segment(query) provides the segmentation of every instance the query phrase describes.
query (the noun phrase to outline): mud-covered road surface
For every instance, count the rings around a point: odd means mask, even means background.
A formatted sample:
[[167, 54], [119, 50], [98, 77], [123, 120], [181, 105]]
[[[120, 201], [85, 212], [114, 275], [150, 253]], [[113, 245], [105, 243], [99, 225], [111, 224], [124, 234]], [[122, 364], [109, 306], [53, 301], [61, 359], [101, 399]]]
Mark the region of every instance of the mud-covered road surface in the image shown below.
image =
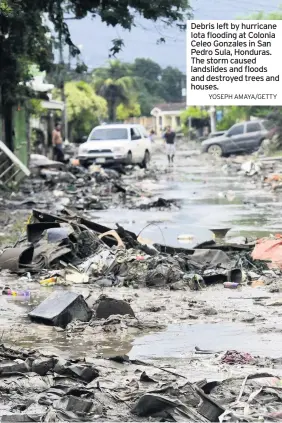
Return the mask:
[[[273, 368], [273, 360], [281, 358], [282, 338], [282, 292], [282, 282], [277, 281], [275, 289], [265, 286], [253, 287], [249, 286], [236, 289], [224, 289], [222, 285], [211, 286], [201, 291], [175, 291], [140, 288], [93, 288], [87, 284], [68, 287], [43, 287], [36, 281], [23, 277], [15, 277], [3, 271], [0, 275], [1, 286], [7, 285], [14, 289], [31, 290], [31, 298], [21, 301], [11, 297], [0, 296], [1, 327], [0, 333], [1, 343], [58, 354], [63, 357], [81, 358], [85, 357], [96, 358], [128, 355], [131, 360], [139, 359], [183, 375], [191, 382], [203, 379], [222, 379], [234, 374], [239, 375]], [[259, 237], [279, 232], [282, 228], [281, 213], [282, 197], [262, 187], [250, 178], [225, 172], [224, 160], [216, 161], [199, 155], [197, 150], [184, 149], [177, 154], [174, 166], [161, 173], [159, 180], [142, 180], [137, 184], [162, 198], [181, 200], [181, 209], [151, 211], [133, 210], [115, 206], [103, 211], [88, 211], [86, 216], [106, 226], [115, 227], [116, 222], [149, 240], [167, 245], [191, 248], [195, 245], [214, 238], [211, 228], [230, 228], [227, 238], [238, 236]], [[137, 318], [114, 320], [106, 325], [74, 327], [71, 331], [30, 323], [27, 313], [56, 289], [70, 289], [80, 293], [86, 298], [90, 293], [93, 297], [105, 294], [115, 298], [128, 300]], [[228, 350], [235, 350], [262, 357], [254, 366], [243, 365], [230, 367], [219, 363], [218, 356]], [[151, 166], [167, 167], [164, 155], [159, 153], [154, 156]], [[121, 364], [113, 370], [116, 381], [124, 378]], [[29, 211], [21, 210], [20, 215], [23, 220], [28, 216]], [[3, 240], [8, 235], [3, 229]], [[184, 240], [179, 240], [180, 235], [185, 235]], [[279, 369], [275, 367], [275, 374], [279, 374]], [[12, 229], [18, 234], [16, 225]]]

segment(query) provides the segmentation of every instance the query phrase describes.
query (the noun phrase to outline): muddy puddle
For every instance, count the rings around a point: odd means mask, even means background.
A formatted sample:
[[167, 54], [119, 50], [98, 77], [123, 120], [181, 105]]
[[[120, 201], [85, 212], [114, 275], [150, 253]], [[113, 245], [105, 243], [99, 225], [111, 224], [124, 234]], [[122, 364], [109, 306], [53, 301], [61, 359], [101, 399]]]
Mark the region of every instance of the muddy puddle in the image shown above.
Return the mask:
[[[159, 181], [146, 180], [139, 183], [141, 187], [149, 189], [153, 195], [169, 199], [176, 199], [181, 201], [181, 210], [156, 210], [142, 211], [117, 208], [91, 214], [102, 223], [109, 226], [114, 226], [116, 222], [128, 229], [138, 233], [142, 230], [142, 237], [148, 239], [177, 247], [183, 247], [185, 243], [189, 249], [199, 243], [213, 239], [213, 234], [209, 229], [221, 227], [231, 228], [228, 237], [242, 235], [251, 237], [264, 236], [282, 231], [282, 224], [280, 220], [281, 198], [274, 194], [256, 186], [251, 179], [236, 175], [227, 177], [221, 169], [211, 169], [211, 165], [203, 163], [203, 159], [196, 157], [185, 158], [178, 157], [174, 168], [161, 176]], [[192, 235], [184, 242], [178, 240], [179, 235]], [[163, 167], [165, 162], [160, 161]]]
[[196, 324], [192, 325], [180, 324], [175, 324], [169, 325], [166, 331], [148, 335], [137, 339], [133, 343], [133, 347], [129, 353], [130, 359], [139, 359], [174, 358], [186, 358], [191, 356], [195, 351], [195, 346], [203, 350], [210, 350], [214, 352], [223, 352], [227, 350], [232, 350], [245, 351], [255, 356], [279, 357], [282, 346], [282, 335], [278, 336], [274, 333], [270, 333], [262, 335], [257, 333], [255, 328], [238, 323], [230, 323], [226, 324], [220, 323], [214, 323], [210, 324]]
[[[154, 195], [165, 198], [179, 199], [183, 205], [180, 209], [152, 210], [146, 211], [125, 209], [124, 206], [106, 210], [87, 212], [88, 216], [107, 226], [112, 227], [117, 223], [149, 240], [167, 245], [191, 248], [195, 245], [204, 241], [211, 240], [214, 236], [210, 229], [220, 227], [231, 228], [227, 238], [238, 235], [251, 236], [265, 236], [271, 233], [279, 233], [282, 229], [280, 218], [282, 203], [278, 196], [256, 188], [252, 182], [237, 176], [227, 176], [220, 170], [213, 170], [198, 157], [181, 159], [177, 157], [177, 165], [172, 171], [161, 176], [159, 181], [141, 181], [140, 185], [149, 190]], [[9, 301], [0, 297], [0, 309], [3, 315], [1, 322], [4, 332], [0, 336], [3, 341], [26, 347], [39, 348], [62, 352], [66, 357], [70, 354], [77, 357], [89, 354], [101, 354], [106, 356], [128, 354], [131, 358], [150, 359], [172, 359], [181, 360], [193, 354], [196, 346], [205, 349], [216, 350], [233, 349], [244, 350], [254, 355], [269, 356], [278, 356], [282, 345], [282, 332], [258, 333], [254, 325], [248, 325], [232, 322], [181, 324], [169, 323], [166, 330], [158, 332], [129, 333], [112, 335], [108, 334], [101, 339], [88, 334], [83, 339], [75, 334], [71, 336], [53, 328], [29, 323], [27, 312], [50, 294], [53, 290], [43, 289], [35, 284], [26, 288], [32, 290], [32, 300], [24, 303]], [[234, 293], [220, 292], [220, 301], [215, 290], [196, 295], [216, 307], [226, 305], [225, 316], [229, 317], [230, 311], [251, 309], [252, 300], [228, 300], [229, 295], [234, 297]], [[11, 329], [15, 321], [20, 319], [21, 324], [16, 334]], [[189, 235], [186, 240], [178, 240], [179, 235]], [[176, 302], [174, 313], [181, 313]], [[277, 317], [273, 316], [271, 324], [275, 326]], [[114, 297], [119, 295], [117, 290]]]

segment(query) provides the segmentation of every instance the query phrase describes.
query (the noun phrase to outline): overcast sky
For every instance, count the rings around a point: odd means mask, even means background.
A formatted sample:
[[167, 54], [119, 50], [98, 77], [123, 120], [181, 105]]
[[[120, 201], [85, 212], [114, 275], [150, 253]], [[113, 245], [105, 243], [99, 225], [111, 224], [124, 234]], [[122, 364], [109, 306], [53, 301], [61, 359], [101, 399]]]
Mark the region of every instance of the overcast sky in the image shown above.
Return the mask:
[[[185, 34], [177, 29], [165, 29], [163, 26], [152, 24], [145, 20], [139, 19], [138, 26], [130, 32], [126, 32], [119, 28], [112, 28], [107, 26], [97, 19], [86, 18], [80, 21], [68, 21], [73, 40], [76, 45], [81, 45], [83, 59], [90, 68], [94, 68], [104, 65], [108, 59], [108, 55], [112, 40], [116, 38], [123, 38], [125, 45], [124, 50], [117, 56], [121, 60], [131, 62], [137, 57], [141, 57], [150, 58], [159, 63], [163, 68], [170, 65], [177, 67], [184, 73], [186, 67], [185, 48]], [[265, 2], [261, 0], [218, 0], [213, 4], [211, 0], [192, 0], [191, 5], [194, 11], [194, 19], [234, 19], [240, 16], [246, 16], [258, 11], [264, 11], [269, 12], [277, 10], [280, 3], [275, 0], [269, 0]], [[166, 36], [166, 43], [161, 45], [157, 45], [157, 41], [161, 36]]]

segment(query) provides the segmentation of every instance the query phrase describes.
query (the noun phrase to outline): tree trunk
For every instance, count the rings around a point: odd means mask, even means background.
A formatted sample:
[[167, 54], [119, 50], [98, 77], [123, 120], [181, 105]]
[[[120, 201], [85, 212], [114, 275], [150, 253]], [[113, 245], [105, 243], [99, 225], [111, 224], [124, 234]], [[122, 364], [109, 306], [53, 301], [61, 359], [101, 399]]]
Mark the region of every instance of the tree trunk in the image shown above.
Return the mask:
[[111, 123], [114, 123], [116, 120], [116, 105], [115, 101], [111, 101], [108, 103], [109, 115], [109, 119]]

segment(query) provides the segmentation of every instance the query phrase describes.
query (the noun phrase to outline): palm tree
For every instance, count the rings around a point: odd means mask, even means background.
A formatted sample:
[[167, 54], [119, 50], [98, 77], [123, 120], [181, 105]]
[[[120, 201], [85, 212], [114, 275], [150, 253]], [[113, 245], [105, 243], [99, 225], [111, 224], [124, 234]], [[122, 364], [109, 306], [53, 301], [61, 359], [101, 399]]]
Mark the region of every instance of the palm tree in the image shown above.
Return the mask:
[[129, 65], [120, 62], [116, 60], [109, 62], [109, 66], [104, 68], [99, 68], [94, 71], [93, 77], [95, 89], [98, 94], [105, 98], [108, 105], [109, 119], [112, 123], [116, 121], [116, 113], [117, 107], [121, 104], [128, 106], [135, 100], [135, 80], [130, 75], [130, 70]]

